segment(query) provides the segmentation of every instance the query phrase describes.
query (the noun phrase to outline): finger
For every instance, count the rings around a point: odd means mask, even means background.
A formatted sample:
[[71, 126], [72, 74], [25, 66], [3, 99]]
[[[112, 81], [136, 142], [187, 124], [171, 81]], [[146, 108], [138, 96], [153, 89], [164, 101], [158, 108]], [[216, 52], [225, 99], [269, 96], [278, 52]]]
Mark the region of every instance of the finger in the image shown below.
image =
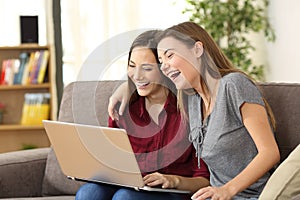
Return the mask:
[[156, 180], [160, 178], [158, 177], [154, 174], [149, 174], [145, 176], [144, 176], [143, 180], [145, 184], [147, 184]]
[[169, 188], [170, 186], [170, 182], [169, 181], [165, 181], [164, 183], [163, 181], [162, 188]]
[[207, 187], [200, 189], [191, 196], [191, 199], [197, 199], [198, 198], [206, 192], [209, 191], [209, 188]]
[[149, 186], [153, 186], [162, 185], [162, 183], [163, 183], [161, 179], [157, 179], [152, 181], [146, 184]]
[[195, 197], [194, 194], [191, 198], [191, 199], [196, 200], [204, 200], [209, 199], [213, 200], [210, 198], [214, 195], [213, 194], [209, 192], [205, 192], [204, 194], [199, 195]]
[[127, 103], [125, 99], [123, 98], [121, 102], [121, 104], [119, 108], [119, 115], [122, 115], [125, 109]]
[[114, 110], [115, 112], [114, 107], [115, 106], [117, 102], [112, 98], [109, 98], [108, 111], [109, 116], [114, 120]]
[[113, 118], [111, 118], [115, 121], [118, 121], [119, 119], [119, 115], [115, 109], [113, 113]]

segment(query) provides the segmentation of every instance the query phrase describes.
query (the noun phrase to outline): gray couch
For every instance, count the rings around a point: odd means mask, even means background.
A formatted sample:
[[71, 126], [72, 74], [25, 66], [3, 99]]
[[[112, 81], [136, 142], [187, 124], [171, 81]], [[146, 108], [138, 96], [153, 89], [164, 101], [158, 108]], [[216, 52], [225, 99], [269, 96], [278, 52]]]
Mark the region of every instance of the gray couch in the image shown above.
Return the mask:
[[[74, 199], [74, 195], [76, 191], [82, 183], [67, 179], [62, 173], [59, 167], [54, 153], [51, 148], [39, 148], [41, 149], [27, 150], [0, 154], [0, 198], [12, 199]], [[122, 81], [91, 81], [89, 82], [78, 82], [70, 84], [64, 90], [58, 120], [61, 121], [97, 125], [107, 125], [108, 116], [107, 111], [108, 98]], [[276, 138], [280, 148], [282, 162], [300, 142], [300, 84], [284, 83], [261, 83], [263, 93], [270, 104], [273, 110], [277, 120], [277, 125]]]

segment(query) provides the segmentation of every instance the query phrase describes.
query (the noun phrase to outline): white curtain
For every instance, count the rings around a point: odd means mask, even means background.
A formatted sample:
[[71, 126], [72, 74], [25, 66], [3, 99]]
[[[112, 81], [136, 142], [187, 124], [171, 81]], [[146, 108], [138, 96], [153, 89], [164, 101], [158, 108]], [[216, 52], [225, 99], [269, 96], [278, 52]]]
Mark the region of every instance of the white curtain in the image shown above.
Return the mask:
[[[141, 30], [155, 28], [164, 28], [189, 19], [181, 13], [185, 4], [185, 0], [151, 0], [153, 1], [145, 0], [61, 0], [62, 20], [63, 54], [64, 52], [63, 60], [64, 64], [63, 69], [64, 84], [68, 84], [70, 82], [78, 80], [86, 80], [89, 78], [82, 78], [82, 67], [88, 64], [96, 66], [89, 72], [97, 70], [96, 63], [101, 64], [101, 60], [100, 56], [111, 59], [111, 55], [106, 56], [102, 55], [94, 56], [92, 55], [97, 48], [112, 38], [117, 37], [121, 34], [135, 30]], [[126, 71], [126, 64], [127, 54], [124, 52], [113, 60], [102, 62], [111, 64], [110, 69], [105, 72], [104, 79], [118, 79], [123, 78]], [[122, 42], [126, 47], [127, 51], [134, 36]], [[90, 79], [94, 75], [90, 73]], [[124, 38], [116, 38], [119, 39], [126, 39]]]

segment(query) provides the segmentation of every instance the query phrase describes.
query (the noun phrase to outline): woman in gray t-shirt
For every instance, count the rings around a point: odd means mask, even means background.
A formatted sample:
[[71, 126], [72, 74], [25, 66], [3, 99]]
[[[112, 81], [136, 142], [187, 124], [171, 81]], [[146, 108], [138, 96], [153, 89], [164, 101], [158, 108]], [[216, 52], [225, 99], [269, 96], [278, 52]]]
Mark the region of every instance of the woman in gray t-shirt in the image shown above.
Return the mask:
[[[178, 90], [178, 106], [190, 124], [190, 139], [193, 143], [197, 153], [198, 159], [202, 158], [206, 163], [210, 171], [210, 182], [211, 186], [200, 189], [191, 197], [194, 199], [233, 200], [258, 199], [269, 177], [268, 171], [279, 161], [280, 156], [273, 132], [275, 128], [275, 121], [271, 110], [255, 84], [246, 74], [235, 68], [206, 31], [198, 25], [192, 22], [185, 22], [166, 29], [158, 39], [158, 53], [163, 73], [174, 82]], [[124, 109], [124, 102], [127, 97], [122, 94], [122, 87], [110, 100], [108, 110], [111, 117], [115, 118], [113, 106], [123, 97], [123, 104], [119, 107]], [[199, 161], [197, 166], [201, 167]]]
[[179, 91], [178, 96], [179, 108], [184, 112], [186, 102], [181, 101], [184, 95], [188, 94], [188, 111], [186, 115], [190, 123], [190, 139], [197, 151], [198, 158], [202, 157], [210, 169], [210, 187], [199, 189], [191, 198], [196, 199], [243, 199], [258, 198], [269, 176], [268, 172], [279, 160], [280, 154], [273, 134], [274, 122], [271, 111], [254, 82], [246, 75], [233, 67], [231, 63], [216, 44], [208, 33], [198, 25], [192, 22], [185, 22], [166, 29], [159, 38], [158, 51], [162, 72], [174, 82]]

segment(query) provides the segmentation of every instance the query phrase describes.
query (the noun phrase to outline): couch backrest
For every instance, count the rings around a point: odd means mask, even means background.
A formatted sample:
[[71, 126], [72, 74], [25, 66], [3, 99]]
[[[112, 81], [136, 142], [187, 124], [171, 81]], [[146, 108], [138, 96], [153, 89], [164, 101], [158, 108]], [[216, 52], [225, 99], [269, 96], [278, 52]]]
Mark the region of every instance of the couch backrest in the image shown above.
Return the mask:
[[266, 99], [271, 107], [276, 119], [276, 126], [277, 128], [275, 132], [276, 139], [278, 143], [281, 155], [281, 161], [283, 161], [289, 154], [300, 142], [300, 84], [296, 83], [262, 83], [260, 85], [263, 93]]
[[112, 94], [115, 89], [124, 81], [118, 80], [114, 81], [110, 81], [90, 81], [74, 82], [65, 87], [64, 90], [59, 113], [59, 121], [69, 122], [73, 122], [81, 124], [96, 125], [107, 126], [108, 118], [108, 114], [107, 109], [109, 98]]
[[[59, 114], [59, 121], [74, 122], [84, 124], [107, 126], [108, 115], [107, 111], [108, 99], [116, 88], [124, 81], [94, 81], [76, 82], [72, 83], [65, 88]], [[269, 103], [274, 113], [277, 123], [276, 137], [281, 153], [281, 160], [285, 159], [290, 152], [300, 143], [300, 84], [292, 83], [262, 83], [260, 86], [265, 97]]]

